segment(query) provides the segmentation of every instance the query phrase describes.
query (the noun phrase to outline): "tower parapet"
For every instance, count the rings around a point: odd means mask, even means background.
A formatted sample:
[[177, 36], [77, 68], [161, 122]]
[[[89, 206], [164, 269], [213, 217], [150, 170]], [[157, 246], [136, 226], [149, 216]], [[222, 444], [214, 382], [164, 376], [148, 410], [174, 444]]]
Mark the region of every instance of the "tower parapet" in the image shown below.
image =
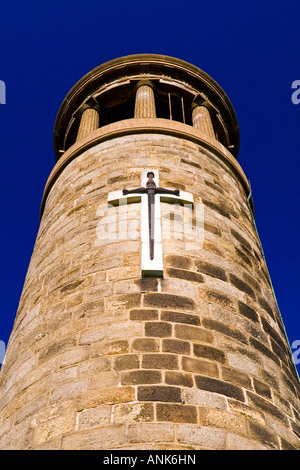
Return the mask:
[[54, 151], [57, 162], [47, 181], [42, 201], [40, 226], [1, 374], [0, 405], [0, 449], [300, 449], [299, 430], [299, 382], [254, 222], [254, 210], [249, 183], [237, 159], [239, 147], [238, 123], [231, 103], [217, 83], [201, 70], [181, 60], [159, 55], [143, 54], [120, 58], [99, 66], [80, 80], [67, 95], [58, 113], [54, 129]]

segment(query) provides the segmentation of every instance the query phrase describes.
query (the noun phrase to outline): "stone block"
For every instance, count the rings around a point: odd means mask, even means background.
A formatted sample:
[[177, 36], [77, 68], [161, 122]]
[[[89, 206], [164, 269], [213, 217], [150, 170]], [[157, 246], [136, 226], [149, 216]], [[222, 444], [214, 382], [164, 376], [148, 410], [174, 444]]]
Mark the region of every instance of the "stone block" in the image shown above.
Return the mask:
[[127, 340], [112, 340], [114, 341], [103, 342], [101, 343], [102, 347], [100, 349], [98, 344], [93, 356], [94, 357], [105, 355], [113, 355], [127, 353], [129, 352], [129, 341]]
[[252, 360], [247, 356], [239, 352], [237, 353], [228, 353], [227, 355], [228, 363], [231, 367], [239, 370], [247, 374], [249, 374], [257, 376], [259, 375], [260, 364], [257, 364], [252, 358]]
[[180, 323], [189, 324], [193, 325], [198, 326], [201, 324], [200, 318], [199, 316], [186, 313], [175, 312], [169, 311], [162, 311], [161, 316], [161, 320], [164, 321], [175, 323]]
[[207, 262], [199, 260], [197, 260], [196, 263], [196, 267], [199, 272], [203, 274], [208, 275], [212, 277], [215, 277], [222, 280], [226, 282], [227, 280], [227, 276], [224, 270], [224, 269], [221, 268], [217, 266]]
[[61, 340], [53, 343], [40, 352], [39, 357], [39, 362], [41, 363], [50, 359], [54, 356], [61, 354], [69, 350], [70, 350], [76, 346], [76, 338], [69, 338], [63, 339]]
[[108, 426], [105, 426], [94, 428], [90, 430], [82, 430], [63, 436], [61, 447], [62, 450], [92, 450], [111, 449], [124, 443], [126, 438], [126, 434], [125, 425], [112, 425]]
[[[130, 309], [134, 307], [137, 307], [141, 305], [141, 294], [135, 293], [131, 293], [133, 294], [127, 294], [119, 295], [114, 297], [110, 297], [107, 301], [107, 306], [108, 310], [117, 310], [117, 311], [126, 309]], [[148, 294], [151, 295], [155, 295], [153, 294]]]
[[202, 376], [195, 376], [195, 382], [197, 387], [202, 390], [206, 390], [224, 395], [230, 398], [234, 398], [242, 402], [246, 401], [245, 400], [244, 392], [242, 388], [238, 386], [214, 378]]
[[165, 261], [167, 266], [171, 266], [175, 268], [184, 269], [190, 269], [192, 266], [192, 260], [190, 257], [186, 256], [172, 255], [168, 255]]
[[[21, 297], [16, 320], [1, 375], [0, 402], [1, 418], [0, 449], [152, 450], [249, 449], [299, 449], [299, 383], [293, 366], [288, 344], [251, 214], [247, 203], [249, 184], [235, 157], [224, 144], [237, 130], [226, 96], [215, 94], [215, 84], [208, 79], [212, 87], [208, 94], [225, 119], [226, 140], [218, 128], [218, 139], [189, 123], [190, 116], [186, 113], [187, 123], [153, 117], [124, 120], [108, 123], [106, 113], [100, 113], [103, 125], [62, 153], [47, 183], [40, 227]], [[199, 222], [197, 208], [203, 209], [198, 227], [204, 236], [183, 237], [184, 210], [165, 201], [160, 202], [164, 269], [163, 278], [141, 278], [140, 202], [126, 205], [127, 227], [120, 207], [107, 208], [108, 192], [141, 185], [141, 173], [152, 168], [160, 178], [158, 185], [191, 192], [194, 201], [193, 228]], [[185, 77], [178, 90], [190, 94], [187, 84], [193, 74], [193, 88], [203, 85], [203, 76], [172, 59], [166, 70], [162, 60], [156, 57], [155, 74], [170, 75], [171, 65], [180, 69], [175, 86]], [[64, 102], [60, 124], [64, 127], [83, 101], [93, 96], [94, 73], [81, 82], [80, 94], [71, 94], [68, 106]], [[97, 89], [105, 85], [105, 101], [112, 99], [110, 110], [118, 106], [118, 67], [110, 64], [109, 74], [97, 75]], [[122, 80], [124, 88], [132, 86], [130, 72], [141, 73], [135, 60], [129, 65], [122, 58]], [[168, 90], [169, 85], [156, 80], [155, 86]], [[153, 73], [150, 55], [145, 72]], [[56, 137], [63, 137], [65, 129], [57, 127]], [[205, 124], [210, 123], [209, 111], [205, 108]], [[102, 232], [103, 222], [113, 230]], [[70, 129], [75, 132], [78, 122], [76, 118]], [[87, 83], [90, 91], [85, 95]]]
[[248, 342], [246, 335], [238, 330], [238, 329], [233, 327], [232, 325], [228, 325], [227, 322], [222, 321], [218, 321], [206, 318], [203, 318], [202, 321], [203, 326], [213, 331], [218, 332], [219, 332], [232, 338], [240, 342], [247, 344]]
[[195, 356], [197, 357], [204, 358], [223, 363], [225, 363], [226, 359], [225, 353], [221, 350], [212, 346], [199, 344], [194, 344], [193, 347], [193, 351]]
[[114, 368], [119, 371], [139, 368], [140, 360], [139, 361], [139, 356], [134, 354], [131, 354], [127, 355], [123, 355], [116, 357], [115, 361], [114, 362]]
[[179, 387], [165, 386], [153, 385], [151, 386], [139, 386], [137, 390], [137, 396], [139, 401], [152, 401], [173, 402], [182, 402], [181, 395], [181, 390]]
[[207, 426], [219, 428], [247, 437], [247, 419], [243, 416], [239, 416], [235, 415], [230, 412], [218, 409], [212, 409], [200, 408], [200, 423], [205, 426]]
[[96, 328], [92, 328], [90, 329], [82, 332], [79, 339], [79, 345], [88, 345], [97, 342], [102, 341], [105, 336], [105, 332], [104, 334], [103, 328], [95, 329]]
[[136, 371], [131, 371], [122, 373], [121, 378], [121, 384], [124, 385], [151, 384], [157, 384], [162, 382], [162, 377], [160, 372], [156, 370], [134, 370]]
[[132, 341], [132, 349], [133, 351], [142, 352], [158, 352], [160, 349], [160, 340], [155, 338], [138, 338]]
[[90, 377], [89, 382], [89, 388], [92, 389], [96, 389], [112, 387], [120, 385], [119, 384], [119, 376], [118, 372], [112, 371], [102, 371], [104, 372], [100, 373], [95, 372], [93, 376]]
[[157, 322], [146, 322], [145, 325], [145, 334], [146, 336], [163, 338], [168, 337], [172, 335], [172, 326], [171, 324], [166, 322], [159, 321]]
[[207, 408], [227, 410], [227, 398], [224, 397], [213, 392], [206, 391], [195, 389], [184, 389], [182, 393], [183, 400], [185, 404], [191, 404], [196, 405]]
[[162, 423], [140, 423], [138, 424], [133, 424], [129, 425], [128, 430], [128, 439], [129, 443], [147, 443], [152, 442], [156, 443], [163, 442], [170, 442], [174, 441], [174, 428], [172, 424]]
[[46, 395], [45, 394], [34, 399], [29, 402], [24, 401], [20, 403], [19, 408], [16, 413], [15, 418], [15, 423], [18, 424], [29, 417], [37, 413], [42, 409], [46, 407], [48, 400]]
[[166, 371], [165, 374], [165, 380], [166, 384], [170, 385], [174, 385], [184, 387], [193, 387], [193, 376], [190, 374], [179, 372], [170, 371]]
[[226, 433], [224, 430], [216, 428], [203, 426], [198, 426], [183, 424], [178, 424], [177, 427], [177, 439], [179, 443], [184, 444], [188, 444], [191, 446], [197, 446], [200, 450], [200, 448], [208, 450], [226, 450]]
[[88, 429], [105, 425], [110, 424], [111, 419], [112, 405], [99, 405], [101, 406], [91, 408], [83, 411], [78, 414], [77, 421], [77, 429], [79, 430], [84, 429]]
[[87, 391], [89, 387], [88, 383], [88, 379], [84, 378], [83, 379], [66, 383], [53, 390], [50, 394], [50, 403], [51, 405], [57, 402], [71, 398], [81, 394]]
[[76, 380], [77, 376], [77, 366], [73, 366], [73, 367], [66, 368], [55, 373], [53, 373], [49, 380], [49, 389], [53, 389], [57, 388], [66, 383]]
[[246, 451], [259, 450], [268, 450], [268, 448], [264, 445], [259, 442], [254, 440], [248, 439], [237, 434], [230, 432], [227, 437], [227, 449], [230, 450]]
[[227, 295], [226, 295], [222, 292], [216, 289], [207, 287], [204, 289], [199, 290], [199, 295], [203, 298], [209, 302], [212, 302], [217, 304], [225, 308], [232, 307], [233, 301], [234, 300]]
[[236, 369], [224, 366], [222, 368], [222, 377], [225, 381], [233, 383], [249, 389], [252, 389], [252, 385], [251, 376], [243, 372]]
[[130, 402], [135, 399], [135, 389], [132, 387], [110, 387], [97, 390], [85, 391], [76, 397], [75, 405], [78, 412], [88, 408], [93, 408], [100, 405], [105, 404], [113, 404]]
[[150, 422], [154, 420], [154, 409], [152, 404], [148, 403], [137, 403], [135, 404], [122, 404], [114, 406], [114, 410], [113, 419], [115, 424], [125, 424], [145, 422]]
[[287, 424], [288, 419], [287, 418], [279, 409], [279, 408], [269, 401], [259, 396], [249, 391], [247, 392], [248, 402], [251, 406], [258, 408], [257, 409], [266, 413], [268, 413], [280, 421]]
[[199, 374], [204, 374], [208, 376], [214, 377], [218, 377], [219, 373], [218, 365], [215, 363], [211, 361], [195, 358], [184, 356], [182, 358], [182, 369], [185, 371], [194, 373]]
[[165, 354], [156, 354], [152, 353], [154, 354], [144, 354], [143, 358], [142, 359], [142, 367], [146, 369], [167, 369], [171, 370], [179, 368], [178, 367], [178, 359], [177, 355], [164, 353]]
[[279, 449], [279, 439], [277, 435], [269, 430], [268, 427], [260, 425], [260, 424], [253, 422], [249, 421], [249, 437], [255, 441], [258, 441], [260, 445], [264, 445], [267, 449], [271, 450], [275, 450]]
[[157, 308], [161, 308], [166, 309], [166, 308], [175, 309], [175, 308], [187, 310], [193, 310], [195, 307], [195, 302], [191, 299], [187, 297], [176, 295], [164, 293], [149, 293], [144, 295], [144, 306]]
[[253, 380], [254, 388], [256, 393], [262, 396], [267, 399], [272, 400], [272, 393], [270, 387], [256, 378], [254, 376]]
[[267, 345], [262, 343], [254, 338], [251, 337], [250, 339], [250, 343], [252, 347], [269, 358], [273, 360], [279, 367], [280, 365], [280, 359], [278, 359], [277, 355], [275, 355], [271, 349], [267, 343]]
[[238, 289], [245, 293], [254, 299], [256, 298], [255, 292], [251, 286], [233, 274], [230, 274], [230, 281], [234, 287], [235, 286]]
[[212, 343], [213, 339], [213, 335], [212, 332], [206, 329], [182, 324], [176, 324], [175, 327], [175, 331], [174, 333], [176, 338], [188, 341], [195, 341], [208, 343]]
[[144, 320], [157, 320], [158, 318], [158, 310], [152, 309], [134, 309], [130, 311], [130, 319], [133, 320], [143, 321]]
[[75, 427], [75, 415], [66, 415], [68, 416], [63, 416], [51, 419], [39, 426], [37, 428], [34, 432], [34, 444], [39, 445], [44, 443], [57, 437], [68, 433], [74, 431]]
[[112, 359], [111, 357], [107, 357], [103, 356], [105, 357], [93, 358], [92, 358], [83, 362], [82, 364], [78, 365], [78, 375], [79, 377], [90, 376], [107, 372], [112, 370]]
[[239, 309], [239, 313], [249, 319], [255, 322], [257, 322], [259, 321], [259, 317], [255, 310], [253, 309], [248, 305], [243, 302], [239, 301], [238, 303]]
[[190, 354], [190, 343], [186, 341], [184, 341], [173, 339], [163, 339], [162, 342], [162, 351], [165, 352], [173, 353], [178, 354]]

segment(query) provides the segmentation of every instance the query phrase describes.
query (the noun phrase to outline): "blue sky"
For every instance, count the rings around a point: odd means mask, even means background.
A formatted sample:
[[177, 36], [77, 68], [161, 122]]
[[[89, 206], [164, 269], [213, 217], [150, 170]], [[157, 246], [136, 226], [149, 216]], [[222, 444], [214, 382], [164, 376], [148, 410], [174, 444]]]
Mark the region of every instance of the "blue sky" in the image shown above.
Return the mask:
[[44, 187], [49, 174], [55, 163], [52, 144], [53, 126], [60, 104], [71, 87], [85, 74], [103, 62], [125, 55], [140, 53], [156, 53], [177, 57], [198, 66], [215, 79], [228, 95], [235, 109], [239, 123], [241, 140], [238, 160], [251, 183], [256, 213], [256, 222], [279, 305], [290, 343], [300, 340], [299, 308], [300, 304], [299, 273], [299, 232], [300, 226], [298, 180], [300, 171], [300, 106], [292, 103], [292, 82], [300, 79], [300, 30], [299, 26], [300, 4], [297, 0], [206, 1], [200, 0], [139, 2], [135, 1], [55, 0], [34, 1], [2, 0], [0, 7], [0, 79], [6, 83], [6, 105], [0, 105], [1, 199], [1, 226], [0, 341], [8, 342], [39, 225], [39, 210]]

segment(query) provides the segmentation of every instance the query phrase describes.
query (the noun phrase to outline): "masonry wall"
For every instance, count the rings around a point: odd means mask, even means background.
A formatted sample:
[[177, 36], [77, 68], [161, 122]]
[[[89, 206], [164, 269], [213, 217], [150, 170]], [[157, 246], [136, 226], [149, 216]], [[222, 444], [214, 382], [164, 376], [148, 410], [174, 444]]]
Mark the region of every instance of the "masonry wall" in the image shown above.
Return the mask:
[[[115, 138], [97, 145], [72, 161], [59, 176], [48, 196], [1, 376], [0, 407], [1, 412], [0, 449], [299, 449], [299, 385], [283, 326], [276, 304], [244, 191], [238, 179], [213, 151], [206, 150], [188, 140], [155, 134]], [[159, 169], [161, 186], [185, 190], [192, 193], [196, 202], [204, 206], [204, 241], [197, 238], [188, 242], [175, 230], [163, 243], [165, 275], [163, 279], [140, 279], [139, 203], [128, 206], [132, 239], [118, 240], [119, 210], [106, 210], [108, 191], [140, 186], [142, 168]], [[162, 203], [163, 224], [170, 219], [180, 221], [180, 209]], [[103, 216], [109, 224], [109, 236], [105, 238]]]

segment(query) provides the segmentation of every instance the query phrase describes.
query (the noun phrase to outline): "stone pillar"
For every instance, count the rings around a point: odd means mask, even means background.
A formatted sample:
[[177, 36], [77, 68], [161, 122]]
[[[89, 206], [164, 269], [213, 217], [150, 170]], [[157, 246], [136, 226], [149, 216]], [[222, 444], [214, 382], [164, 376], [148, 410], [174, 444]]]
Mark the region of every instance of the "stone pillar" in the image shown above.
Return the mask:
[[153, 86], [150, 81], [140, 81], [137, 86], [134, 115], [134, 118], [156, 118], [155, 100]]
[[97, 108], [88, 106], [83, 111], [81, 115], [81, 118], [78, 132], [76, 141], [78, 142], [84, 138], [94, 130], [98, 128], [99, 126], [99, 113]]
[[209, 136], [210, 137], [215, 139], [215, 135], [210, 115], [209, 110], [204, 106], [195, 105], [192, 111], [192, 118], [193, 126]]

